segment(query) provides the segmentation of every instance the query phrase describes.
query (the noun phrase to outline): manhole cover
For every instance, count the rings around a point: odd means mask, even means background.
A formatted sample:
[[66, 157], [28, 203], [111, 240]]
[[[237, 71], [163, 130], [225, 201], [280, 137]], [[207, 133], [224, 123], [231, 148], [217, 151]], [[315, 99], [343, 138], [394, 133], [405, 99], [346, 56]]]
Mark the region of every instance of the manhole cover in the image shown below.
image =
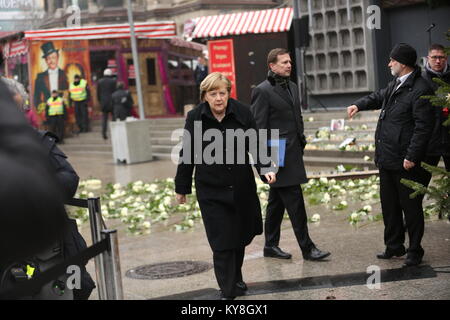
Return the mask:
[[140, 266], [136, 268], [130, 270], [126, 272], [126, 276], [131, 278], [138, 279], [164, 279], [182, 277], [203, 272], [208, 270], [213, 267], [210, 263], [195, 261], [176, 261], [174, 262], [170, 262], [148, 265]]

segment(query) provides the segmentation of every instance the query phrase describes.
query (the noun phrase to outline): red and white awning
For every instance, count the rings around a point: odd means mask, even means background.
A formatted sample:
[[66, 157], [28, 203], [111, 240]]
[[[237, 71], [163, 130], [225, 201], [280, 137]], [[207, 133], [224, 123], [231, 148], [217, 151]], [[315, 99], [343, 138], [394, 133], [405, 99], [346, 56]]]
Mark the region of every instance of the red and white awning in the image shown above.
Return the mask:
[[3, 48], [3, 54], [5, 58], [9, 58], [14, 57], [25, 54], [28, 52], [28, 45], [26, 41], [22, 40], [18, 41], [16, 41], [7, 43]]
[[[94, 39], [117, 38], [130, 38], [130, 28], [128, 24], [124, 24], [122, 25], [87, 26], [78, 28], [51, 29], [28, 31], [25, 32], [25, 39], [32, 40], [87, 40]], [[172, 21], [157, 21], [159, 22], [136, 23], [135, 26], [135, 33], [138, 38], [149, 38], [166, 39], [176, 36], [176, 24]]]
[[273, 9], [257, 11], [234, 13], [230, 14], [220, 15], [201, 17], [197, 19], [195, 28], [192, 35], [192, 38], [218, 37], [230, 35], [236, 35], [252, 33], [261, 33], [284, 32], [289, 30], [292, 22], [293, 14], [293, 8], [282, 8], [280, 9]]

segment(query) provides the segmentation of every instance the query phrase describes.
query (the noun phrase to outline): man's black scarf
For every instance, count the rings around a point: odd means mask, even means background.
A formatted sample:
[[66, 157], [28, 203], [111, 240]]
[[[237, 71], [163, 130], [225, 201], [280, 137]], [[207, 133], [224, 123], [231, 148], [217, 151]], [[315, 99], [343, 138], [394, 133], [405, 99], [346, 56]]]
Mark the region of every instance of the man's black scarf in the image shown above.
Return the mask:
[[275, 73], [271, 70], [269, 70], [268, 73], [268, 78], [272, 78], [277, 83], [284, 89], [288, 89], [289, 87], [289, 85], [290, 77], [283, 77]]

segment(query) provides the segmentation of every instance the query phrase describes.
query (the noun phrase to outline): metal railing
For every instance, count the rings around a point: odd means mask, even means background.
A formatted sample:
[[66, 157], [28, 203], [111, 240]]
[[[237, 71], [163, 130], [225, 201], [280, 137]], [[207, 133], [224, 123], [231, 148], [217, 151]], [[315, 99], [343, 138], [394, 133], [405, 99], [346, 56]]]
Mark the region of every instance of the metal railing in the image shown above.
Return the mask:
[[94, 257], [96, 275], [99, 300], [123, 300], [123, 290], [118, 240], [117, 230], [108, 230], [101, 214], [100, 198], [96, 198], [82, 199], [72, 199], [66, 203], [68, 205], [87, 208], [89, 212], [89, 217], [91, 233], [93, 245], [107, 239], [108, 244], [107, 250]]

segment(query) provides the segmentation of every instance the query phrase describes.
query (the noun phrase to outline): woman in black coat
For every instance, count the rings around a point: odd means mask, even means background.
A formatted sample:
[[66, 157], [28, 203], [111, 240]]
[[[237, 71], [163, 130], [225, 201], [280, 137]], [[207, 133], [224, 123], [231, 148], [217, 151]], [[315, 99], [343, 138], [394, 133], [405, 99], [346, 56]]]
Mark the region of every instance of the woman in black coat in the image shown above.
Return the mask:
[[[209, 243], [213, 251], [214, 268], [217, 281], [221, 290], [222, 298], [230, 299], [243, 294], [247, 288], [242, 279], [241, 269], [243, 261], [245, 248], [252, 240], [254, 236], [262, 233], [262, 221], [260, 205], [256, 190], [255, 178], [250, 164], [248, 154], [255, 145], [246, 141], [243, 163], [237, 161], [240, 155], [237, 149], [238, 144], [234, 143], [232, 149], [226, 142], [226, 138], [230, 139], [229, 133], [237, 129], [256, 131], [256, 124], [249, 107], [229, 97], [231, 89], [231, 82], [220, 73], [212, 73], [204, 79], [200, 87], [200, 97], [203, 102], [187, 114], [185, 129], [185, 134], [175, 181], [176, 194], [178, 203], [185, 203], [187, 194], [191, 194], [192, 176], [195, 167], [195, 181], [197, 197], [200, 207]], [[269, 184], [276, 181], [274, 172], [268, 172], [263, 177]], [[213, 142], [205, 137], [209, 134], [215, 137]]]

